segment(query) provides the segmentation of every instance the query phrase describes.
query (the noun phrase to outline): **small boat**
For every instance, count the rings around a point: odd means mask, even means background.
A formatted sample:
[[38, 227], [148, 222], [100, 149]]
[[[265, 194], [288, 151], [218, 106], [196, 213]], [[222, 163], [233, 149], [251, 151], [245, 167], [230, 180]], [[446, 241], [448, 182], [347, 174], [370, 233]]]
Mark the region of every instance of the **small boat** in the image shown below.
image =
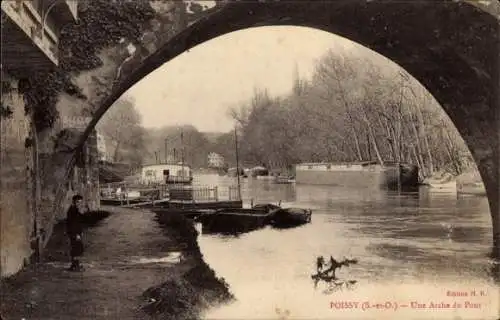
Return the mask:
[[274, 182], [277, 184], [288, 184], [295, 183], [295, 180], [293, 176], [276, 176]]
[[270, 221], [270, 225], [276, 228], [289, 228], [294, 227], [305, 224], [311, 222], [312, 211], [310, 209], [294, 208], [284, 208], [273, 211], [273, 215]]
[[457, 190], [457, 185], [455, 181], [449, 181], [451, 182], [439, 183], [434, 183], [432, 182], [428, 184], [429, 186], [429, 190], [432, 192], [456, 192]]
[[273, 205], [263, 205], [251, 208], [228, 208], [216, 210], [210, 213], [203, 214], [197, 217], [194, 221], [202, 223], [203, 232], [210, 233], [235, 234], [252, 231], [265, 226], [268, 225], [273, 217], [275, 211], [282, 209]]
[[260, 176], [266, 177], [269, 176], [269, 171], [267, 168], [260, 166], [258, 166], [251, 169], [250, 168], [250, 173], [252, 177], [256, 178]]
[[476, 182], [474, 183], [466, 183], [468, 184], [462, 183], [457, 183], [457, 191], [459, 194], [468, 195], [482, 196], [486, 196], [486, 190], [483, 182]]
[[[230, 177], [236, 177], [238, 176], [238, 172], [237, 168], [229, 168], [227, 174]], [[241, 168], [240, 167], [239, 172], [240, 177], [246, 178], [248, 177], [246, 172], [245, 172], [243, 168]]]
[[252, 207], [252, 209], [257, 210], [263, 210], [266, 212], [270, 212], [279, 209], [281, 209], [281, 207], [277, 205], [271, 204], [267, 203], [269, 204], [257, 204]]
[[149, 209], [153, 212], [157, 214], [162, 214], [173, 215], [178, 214], [183, 216], [189, 219], [197, 220], [198, 217], [206, 214], [210, 214], [216, 210], [211, 209], [207, 209], [185, 208], [163, 208], [159, 207], [161, 208], [155, 208]]

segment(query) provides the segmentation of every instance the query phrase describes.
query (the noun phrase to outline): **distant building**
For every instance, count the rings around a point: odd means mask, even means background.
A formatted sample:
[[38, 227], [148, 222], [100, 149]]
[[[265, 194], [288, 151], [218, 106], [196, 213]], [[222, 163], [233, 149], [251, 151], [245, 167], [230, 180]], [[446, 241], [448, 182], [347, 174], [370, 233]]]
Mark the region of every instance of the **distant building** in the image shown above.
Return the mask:
[[211, 168], [223, 168], [225, 164], [225, 160], [223, 156], [217, 153], [213, 152], [212, 152], [208, 154], [208, 167]]

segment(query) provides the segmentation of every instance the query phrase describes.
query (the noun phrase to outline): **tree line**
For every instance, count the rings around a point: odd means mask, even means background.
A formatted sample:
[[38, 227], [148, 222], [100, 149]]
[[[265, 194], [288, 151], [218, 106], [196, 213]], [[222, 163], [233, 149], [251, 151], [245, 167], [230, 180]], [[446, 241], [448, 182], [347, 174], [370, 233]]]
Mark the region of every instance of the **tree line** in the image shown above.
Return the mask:
[[[328, 51], [317, 63], [310, 79], [301, 78], [296, 69], [289, 94], [272, 98], [266, 89], [256, 89], [250, 100], [229, 110], [229, 116], [236, 122], [241, 166], [263, 165], [274, 170], [286, 170], [301, 162], [351, 162], [355, 161], [404, 162], [418, 165], [422, 178], [429, 177], [434, 173], [446, 171], [458, 175], [470, 167], [473, 161], [465, 144], [449, 118], [426, 89], [399, 67], [378, 63], [372, 59], [354, 56], [342, 51]], [[126, 162], [137, 168], [143, 164], [161, 162], [166, 160], [185, 163], [197, 168], [207, 166], [207, 156], [210, 151], [223, 155], [229, 166], [235, 166], [235, 133], [207, 134], [199, 131], [193, 126], [166, 127], [157, 129], [146, 129], [142, 127], [141, 116], [135, 108], [133, 98], [125, 97], [116, 102], [99, 123], [98, 129], [105, 136], [111, 160], [115, 162]]]
[[115, 103], [103, 117], [97, 126], [97, 131], [104, 137], [106, 148], [106, 157], [109, 162], [130, 164], [132, 170], [140, 168], [142, 165], [163, 162], [183, 162], [195, 168], [207, 166], [207, 154], [216, 149], [209, 137], [192, 126], [168, 126], [160, 128], [145, 128], [142, 123], [142, 118], [136, 107], [132, 97], [124, 96]]
[[375, 160], [381, 163], [390, 161], [412, 163], [419, 166], [422, 178], [431, 176], [435, 171], [445, 171], [458, 175], [471, 165], [472, 158], [464, 142], [450, 120], [431, 95], [413, 78], [399, 67], [389, 67], [385, 64], [378, 64], [371, 59], [357, 57], [341, 51], [329, 51], [317, 62], [311, 79], [301, 79], [296, 71], [289, 94], [272, 98], [266, 89], [256, 89], [252, 99], [230, 110], [230, 115], [238, 122], [241, 149], [240, 154], [243, 161], [279, 169], [288, 168], [298, 162], [346, 162]]

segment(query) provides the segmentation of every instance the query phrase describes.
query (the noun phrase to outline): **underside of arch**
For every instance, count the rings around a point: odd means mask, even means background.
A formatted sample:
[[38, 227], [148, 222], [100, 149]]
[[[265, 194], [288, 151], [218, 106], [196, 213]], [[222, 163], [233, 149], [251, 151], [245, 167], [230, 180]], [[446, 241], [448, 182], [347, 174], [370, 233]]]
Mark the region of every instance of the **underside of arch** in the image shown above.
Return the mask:
[[[180, 32], [136, 65], [109, 88], [109, 93], [97, 101], [92, 120], [80, 140], [80, 146], [106, 111], [126, 90], [163, 64], [196, 45], [228, 33], [252, 27], [276, 25], [289, 25], [310, 27], [330, 32], [356, 42], [385, 56], [404, 68], [424, 85], [433, 95], [450, 117], [467, 144], [475, 159], [486, 187], [492, 214], [493, 230], [497, 253], [500, 257], [499, 180], [499, 151], [500, 129], [499, 74], [500, 66], [499, 21], [497, 16], [475, 5], [458, 1], [383, 1], [340, 0], [334, 1], [303, 2], [299, 1], [237, 2], [226, 3]], [[498, 4], [491, 3], [496, 9]]]

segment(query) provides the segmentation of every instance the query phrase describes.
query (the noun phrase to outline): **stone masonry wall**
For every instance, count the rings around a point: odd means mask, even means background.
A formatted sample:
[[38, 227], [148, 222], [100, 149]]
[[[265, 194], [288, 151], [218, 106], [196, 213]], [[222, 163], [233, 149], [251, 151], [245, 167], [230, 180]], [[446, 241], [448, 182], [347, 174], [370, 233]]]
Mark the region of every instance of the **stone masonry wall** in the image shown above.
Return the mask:
[[29, 135], [29, 122], [24, 113], [24, 102], [22, 96], [17, 93], [17, 81], [3, 74], [2, 79], [3, 88], [5, 83], [9, 88], [5, 92], [2, 88], [2, 105], [8, 105], [13, 112], [9, 119], [0, 117], [0, 235], [0, 272], [2, 277], [17, 272], [23, 265], [31, 253], [30, 242], [31, 233], [33, 229], [33, 218], [31, 214], [31, 189], [31, 179], [30, 175], [32, 167], [31, 158], [31, 150], [25, 148], [25, 140]]
[[[0, 257], [0, 276], [4, 277], [14, 274], [22, 268], [34, 254], [35, 229], [34, 225], [35, 215], [34, 205], [35, 191], [34, 159], [35, 155], [32, 145], [25, 145], [26, 139], [30, 138], [30, 119], [25, 114], [23, 97], [18, 93], [17, 86], [18, 81], [3, 74], [2, 80], [5, 84], [6, 92], [2, 92], [2, 104], [7, 106], [14, 112], [7, 118], [0, 118]], [[62, 134], [65, 127], [59, 124], [39, 135], [38, 153], [40, 166], [38, 174], [40, 181], [41, 192], [39, 202], [38, 229], [42, 241], [47, 241], [53, 224], [59, 220], [65, 219], [65, 213], [70, 204], [72, 195], [79, 193], [83, 195], [91, 211], [99, 208], [99, 198], [97, 141], [95, 131], [89, 138], [86, 144], [86, 152], [83, 161], [73, 169], [73, 175], [67, 181], [59, 180], [72, 154], [70, 149], [65, 149], [65, 143], [82, 133], [82, 129], [67, 129], [70, 133]], [[66, 117], [73, 117], [75, 106], [72, 99], [62, 98], [58, 106], [62, 121]], [[61, 190], [64, 195], [59, 205], [61, 209], [56, 212], [53, 211], [57, 190]]]

